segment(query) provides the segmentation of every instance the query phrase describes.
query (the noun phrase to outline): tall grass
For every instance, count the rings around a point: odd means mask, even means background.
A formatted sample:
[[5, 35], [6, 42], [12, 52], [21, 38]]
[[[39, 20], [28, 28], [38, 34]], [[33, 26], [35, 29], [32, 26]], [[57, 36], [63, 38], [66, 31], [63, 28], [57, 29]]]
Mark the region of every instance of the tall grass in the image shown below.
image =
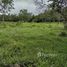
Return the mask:
[[[35, 62], [36, 67], [67, 67], [67, 37], [65, 37], [59, 36], [59, 33], [63, 31], [64, 31], [63, 28], [63, 24], [61, 23], [62, 24], [54, 23], [1, 23], [0, 26], [0, 65], [11, 64], [21, 63], [29, 61], [28, 62], [30, 61], [33, 62], [31, 61]], [[65, 32], [67, 32], [66, 30]]]

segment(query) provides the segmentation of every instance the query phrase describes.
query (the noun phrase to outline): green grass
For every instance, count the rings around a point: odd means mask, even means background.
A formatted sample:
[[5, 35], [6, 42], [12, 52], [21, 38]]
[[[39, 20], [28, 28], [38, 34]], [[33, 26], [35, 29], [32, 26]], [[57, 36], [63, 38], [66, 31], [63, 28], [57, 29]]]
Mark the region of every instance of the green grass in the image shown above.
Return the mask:
[[36, 67], [67, 67], [67, 37], [65, 37], [59, 36], [60, 32], [64, 31], [67, 32], [66, 30], [63, 30], [63, 23], [60, 24], [56, 23], [1, 23], [0, 26], [0, 64], [9, 64], [18, 63], [22, 63], [24, 61], [34, 61], [36, 65]]

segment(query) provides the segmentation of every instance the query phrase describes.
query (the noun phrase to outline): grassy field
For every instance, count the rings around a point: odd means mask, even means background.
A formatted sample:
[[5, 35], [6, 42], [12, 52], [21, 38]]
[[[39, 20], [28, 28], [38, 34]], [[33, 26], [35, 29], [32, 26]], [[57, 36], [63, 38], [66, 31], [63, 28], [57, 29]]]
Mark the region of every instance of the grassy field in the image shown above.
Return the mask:
[[[0, 26], [0, 63], [1, 65], [0, 65], [1, 67], [3, 66], [1, 66], [3, 64], [13, 64], [17, 63], [30, 62], [34, 62], [34, 65], [37, 67], [67, 67], [67, 37], [59, 36], [59, 34], [63, 31], [67, 32], [66, 30], [63, 30], [63, 24], [61, 23], [62, 24], [54, 23], [1, 23]], [[28, 65], [28, 67], [33, 67], [35, 66]]]

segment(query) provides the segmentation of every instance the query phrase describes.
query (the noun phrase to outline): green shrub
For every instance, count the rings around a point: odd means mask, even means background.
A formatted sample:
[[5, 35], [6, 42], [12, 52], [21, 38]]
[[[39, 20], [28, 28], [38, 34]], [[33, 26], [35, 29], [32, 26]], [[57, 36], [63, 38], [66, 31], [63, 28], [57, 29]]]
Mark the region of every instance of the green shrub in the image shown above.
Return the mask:
[[62, 32], [58, 35], [61, 36], [66, 37], [67, 35], [67, 33], [66, 32]]

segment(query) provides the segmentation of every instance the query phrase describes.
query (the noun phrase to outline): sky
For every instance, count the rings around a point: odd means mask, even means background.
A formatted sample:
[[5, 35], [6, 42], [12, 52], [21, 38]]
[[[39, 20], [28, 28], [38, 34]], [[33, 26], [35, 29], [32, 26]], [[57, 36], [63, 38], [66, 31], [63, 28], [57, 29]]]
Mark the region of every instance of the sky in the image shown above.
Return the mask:
[[[26, 9], [30, 12], [34, 14], [36, 14], [40, 11], [37, 11], [36, 6], [33, 1], [34, 0], [14, 0], [14, 7], [15, 9], [11, 11], [11, 13], [15, 13], [18, 14], [19, 10], [24, 9]], [[47, 0], [44, 1], [46, 2]], [[39, 1], [40, 1], [41, 0], [39, 0]]]

